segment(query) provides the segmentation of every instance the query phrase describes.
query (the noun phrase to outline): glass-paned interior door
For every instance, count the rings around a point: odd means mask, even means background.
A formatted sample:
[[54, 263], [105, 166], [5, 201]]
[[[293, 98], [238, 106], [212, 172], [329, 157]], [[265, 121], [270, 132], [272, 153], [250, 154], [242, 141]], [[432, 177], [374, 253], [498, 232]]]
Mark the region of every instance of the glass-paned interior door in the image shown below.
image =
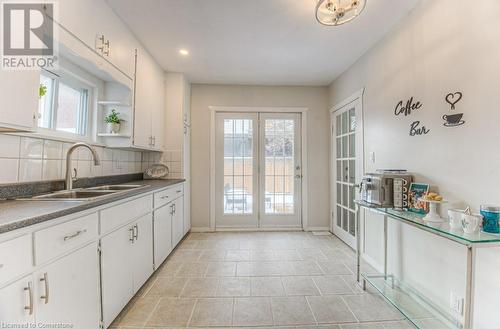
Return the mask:
[[274, 113], [261, 113], [259, 118], [260, 123], [260, 217], [261, 227], [302, 227], [301, 218], [301, 190], [302, 178], [300, 124], [300, 114]]
[[356, 101], [333, 113], [332, 114], [332, 164], [333, 180], [332, 221], [333, 232], [351, 247], [355, 248], [356, 228], [356, 214], [354, 201], [357, 196], [356, 180], [359, 180], [360, 176], [359, 151], [360, 135], [358, 131], [359, 117], [359, 101]]
[[215, 184], [216, 190], [215, 200], [216, 204], [216, 227], [221, 228], [257, 228], [259, 224], [258, 217], [258, 178], [257, 174], [258, 144], [258, 113], [216, 113], [216, 180]]

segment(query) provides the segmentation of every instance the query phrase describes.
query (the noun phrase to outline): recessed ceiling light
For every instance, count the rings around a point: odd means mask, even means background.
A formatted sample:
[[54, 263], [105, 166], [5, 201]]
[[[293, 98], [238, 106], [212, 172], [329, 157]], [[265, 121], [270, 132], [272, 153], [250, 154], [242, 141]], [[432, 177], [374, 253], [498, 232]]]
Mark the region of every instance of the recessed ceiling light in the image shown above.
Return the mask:
[[184, 56], [188, 56], [189, 55], [189, 51], [185, 49], [180, 49], [179, 51], [179, 55], [180, 54]]

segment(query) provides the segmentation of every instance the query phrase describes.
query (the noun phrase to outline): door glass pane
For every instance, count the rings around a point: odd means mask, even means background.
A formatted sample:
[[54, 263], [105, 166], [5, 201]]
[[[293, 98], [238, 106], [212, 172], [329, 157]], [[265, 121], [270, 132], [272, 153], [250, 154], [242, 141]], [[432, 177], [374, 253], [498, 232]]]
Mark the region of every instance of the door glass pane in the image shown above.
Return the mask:
[[342, 136], [342, 156], [343, 158], [347, 158], [348, 156], [348, 146], [349, 148], [348, 141], [348, 136], [344, 136], [343, 138]]
[[343, 114], [342, 112], [342, 134], [346, 134], [348, 131], [348, 123], [349, 121], [348, 112], [344, 112]]
[[253, 191], [253, 133], [252, 120], [244, 119], [224, 119], [224, 214], [252, 214], [253, 210], [253, 201], [252, 197]]
[[294, 185], [294, 140], [295, 122], [291, 119], [266, 119], [264, 124], [265, 128], [265, 148], [264, 152], [265, 156], [265, 189], [264, 194], [265, 214], [293, 214], [295, 202], [294, 197], [295, 186]]
[[337, 216], [336, 220], [338, 228], [339, 227], [341, 227], [342, 221], [342, 208], [339, 206], [337, 206]]
[[356, 129], [357, 123], [355, 113], [355, 109], [350, 109], [349, 112], [349, 130], [350, 132], [354, 132]]
[[348, 231], [348, 211], [345, 209], [343, 209], [342, 212], [343, 214], [342, 227], [344, 231]]
[[355, 160], [350, 160], [349, 163], [349, 171], [348, 169], [349, 175], [349, 183], [354, 184], [355, 182]]
[[355, 236], [355, 213], [349, 211], [349, 233], [353, 236]]
[[354, 158], [355, 156], [355, 135], [353, 134], [352, 133], [349, 137], [349, 157]]

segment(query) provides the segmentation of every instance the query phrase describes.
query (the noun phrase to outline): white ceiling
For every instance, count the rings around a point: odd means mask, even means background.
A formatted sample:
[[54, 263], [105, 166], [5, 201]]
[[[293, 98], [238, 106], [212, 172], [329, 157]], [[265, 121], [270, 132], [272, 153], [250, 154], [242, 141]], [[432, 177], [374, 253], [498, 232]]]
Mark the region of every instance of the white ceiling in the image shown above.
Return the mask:
[[[348, 24], [337, 27], [322, 26], [314, 19], [315, 0], [107, 0], [110, 5], [126, 23], [166, 71], [183, 72], [187, 74], [191, 82], [198, 83], [280, 85], [327, 85], [344, 71], [389, 31], [392, 26], [408, 14], [419, 0], [367, 0], [367, 7], [360, 17]], [[177, 52], [181, 48], [189, 49], [189, 57], [183, 57]]]

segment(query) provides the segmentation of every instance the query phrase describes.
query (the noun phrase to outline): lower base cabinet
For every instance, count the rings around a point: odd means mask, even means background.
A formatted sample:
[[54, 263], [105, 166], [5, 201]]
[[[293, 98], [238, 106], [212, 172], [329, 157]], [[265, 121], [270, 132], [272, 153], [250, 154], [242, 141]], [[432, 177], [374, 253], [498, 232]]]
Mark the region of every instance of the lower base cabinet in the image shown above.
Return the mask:
[[142, 217], [136, 221], [121, 228], [107, 235], [101, 239], [101, 269], [102, 291], [103, 321], [105, 328], [109, 327], [112, 322], [152, 273], [153, 269], [152, 217], [152, 213]]
[[33, 277], [30, 275], [17, 281], [4, 288], [0, 289], [0, 324], [3, 322], [7, 324], [11, 324], [13, 325], [17, 324], [34, 323], [34, 282]]
[[184, 235], [184, 211], [183, 196], [172, 201], [173, 212], [172, 217], [172, 246], [176, 246], [182, 239]]
[[37, 323], [46, 324], [67, 324], [76, 329], [98, 328], [100, 321], [99, 272], [98, 263], [99, 265], [97, 241], [72, 253], [42, 268], [34, 274], [35, 284], [35, 311]]
[[158, 268], [165, 260], [172, 250], [172, 208], [170, 204], [164, 206], [155, 210], [154, 213], [154, 257], [155, 267]]

